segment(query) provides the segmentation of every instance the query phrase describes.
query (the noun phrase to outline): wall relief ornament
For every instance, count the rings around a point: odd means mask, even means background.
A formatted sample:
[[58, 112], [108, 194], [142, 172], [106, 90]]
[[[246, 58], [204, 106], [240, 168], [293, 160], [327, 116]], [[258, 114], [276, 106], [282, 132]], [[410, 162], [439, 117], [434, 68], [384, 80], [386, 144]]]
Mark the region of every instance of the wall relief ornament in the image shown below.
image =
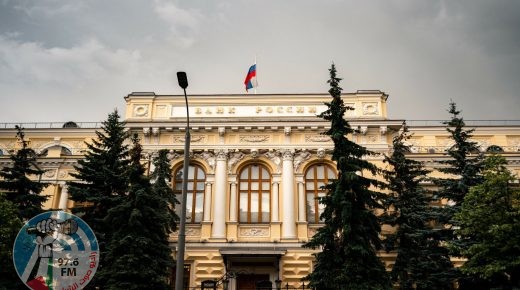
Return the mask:
[[330, 142], [331, 140], [330, 136], [318, 134], [316, 135], [305, 135], [305, 142]]
[[228, 172], [230, 172], [231, 173], [236, 164], [245, 157], [245, 154], [243, 152], [237, 151], [239, 152], [235, 152], [229, 153], [228, 168]]
[[317, 156], [320, 160], [321, 159], [325, 158], [326, 154], [326, 152], [324, 148], [319, 148], [317, 151]]
[[227, 160], [227, 155], [228, 151], [224, 149], [217, 149], [216, 151], [215, 149], [216, 160], [220, 160], [223, 161]]
[[487, 151], [485, 150], [491, 145], [491, 139], [489, 138], [474, 138], [473, 141], [477, 143], [477, 146], [481, 152]]
[[379, 114], [378, 107], [378, 103], [363, 103], [362, 107], [363, 109], [363, 115], [377, 115]]
[[293, 162], [295, 171], [298, 171], [302, 163], [310, 158], [312, 154], [309, 152], [305, 150], [303, 151], [297, 152], [294, 156], [294, 160]]
[[259, 154], [258, 149], [251, 149], [251, 150], [250, 154], [251, 158], [255, 159], [259, 157]]
[[176, 159], [181, 158], [181, 155], [175, 151], [174, 150], [170, 150], [167, 155], [168, 160], [171, 161]]
[[203, 160], [208, 164], [212, 171], [213, 169], [214, 171], [215, 161], [215, 155], [213, 152], [205, 151], [204, 152], [195, 154], [195, 158], [198, 158]]
[[141, 105], [134, 105], [133, 114], [134, 117], [147, 117], [148, 115], [149, 109], [149, 105], [145, 104]]
[[67, 177], [68, 176], [68, 172], [64, 170], [60, 170], [58, 174], [58, 178], [63, 179]]
[[294, 154], [294, 150], [289, 149], [285, 149], [284, 151], [283, 149], [282, 157], [283, 155], [283, 160], [288, 161], [293, 161]]
[[266, 227], [262, 228], [258, 227], [252, 228], [247, 227], [249, 228], [240, 228], [239, 235], [245, 237], [265, 237], [269, 236], [269, 228]]
[[240, 140], [241, 143], [263, 143], [269, 141], [270, 137], [269, 135], [252, 135], [250, 136], [240, 136], [239, 140]]
[[[191, 136], [190, 141], [190, 143], [204, 143], [206, 136], [202, 135], [194, 135], [196, 136]], [[185, 136], [173, 136], [173, 143], [185, 143]]]
[[44, 176], [45, 176], [49, 178], [51, 178], [55, 176], [57, 171], [54, 169], [49, 169], [51, 170], [47, 170], [44, 172]]
[[505, 148], [504, 149], [509, 152], [516, 152], [520, 151], [520, 138], [516, 137], [508, 137], [507, 140], [508, 146]]
[[280, 157], [281, 156], [281, 152], [278, 150], [274, 151], [269, 151], [263, 154], [263, 156], [270, 160], [276, 165], [277, 169], [277, 173], [280, 173], [281, 171], [281, 161], [282, 161]]

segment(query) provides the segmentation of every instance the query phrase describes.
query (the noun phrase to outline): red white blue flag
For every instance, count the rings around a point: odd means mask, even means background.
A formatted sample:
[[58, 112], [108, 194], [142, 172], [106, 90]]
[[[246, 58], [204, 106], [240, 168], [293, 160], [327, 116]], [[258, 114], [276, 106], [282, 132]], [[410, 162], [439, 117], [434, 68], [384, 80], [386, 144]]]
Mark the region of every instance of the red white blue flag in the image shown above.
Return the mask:
[[255, 64], [250, 67], [244, 82], [246, 90], [247, 91], [252, 88], [256, 88], [258, 85], [256, 75], [256, 64]]

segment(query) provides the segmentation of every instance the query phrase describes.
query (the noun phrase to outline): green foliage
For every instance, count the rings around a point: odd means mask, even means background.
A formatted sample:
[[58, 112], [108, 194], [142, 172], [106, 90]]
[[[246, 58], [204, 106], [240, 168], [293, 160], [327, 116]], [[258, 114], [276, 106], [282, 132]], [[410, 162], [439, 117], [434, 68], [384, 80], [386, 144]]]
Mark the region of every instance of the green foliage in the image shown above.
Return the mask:
[[172, 187], [170, 181], [171, 183], [172, 172], [168, 158], [168, 150], [164, 149], [158, 151], [158, 155], [154, 159], [154, 166], [155, 168], [151, 175], [152, 180], [154, 180], [153, 187], [154, 193], [164, 199], [168, 204], [167, 210], [169, 214], [170, 220], [168, 223], [165, 223], [166, 229], [169, 232], [175, 231], [177, 228], [177, 222], [179, 221], [179, 217], [175, 212], [175, 206], [180, 203], [176, 198]]
[[486, 157], [482, 183], [471, 188], [465, 198], [460, 211], [455, 216], [456, 221], [460, 224], [460, 229], [455, 232], [463, 239], [466, 238], [472, 242], [461, 252], [468, 260], [462, 267], [462, 272], [487, 280], [496, 287], [503, 287], [505, 290], [512, 285], [520, 288], [520, 191], [517, 185], [512, 184], [516, 178], [506, 167], [507, 162], [504, 157], [497, 155]]
[[12, 167], [4, 167], [0, 172], [0, 177], [4, 178], [0, 182], [0, 190], [5, 193], [6, 199], [12, 202], [18, 208], [18, 216], [23, 220], [27, 220], [42, 212], [42, 205], [47, 200], [47, 196], [39, 195], [47, 185], [40, 182], [31, 180], [31, 177], [39, 177], [45, 172], [36, 166], [36, 153], [32, 149], [28, 147], [28, 143], [25, 139], [24, 129], [16, 125], [18, 142], [23, 146], [15, 155], [10, 156], [12, 163]]
[[[144, 169], [140, 162], [142, 149], [136, 136], [132, 139], [133, 147], [130, 153], [131, 157], [130, 172], [129, 176], [130, 186], [128, 194], [122, 202], [109, 210], [106, 222], [117, 226], [108, 245], [106, 256], [110, 264], [106, 266], [109, 269], [102, 274], [105, 281], [105, 289], [114, 290], [125, 289], [134, 290], [149, 289], [169, 289], [166, 280], [173, 262], [168, 242], [169, 228], [165, 226], [172, 221], [168, 200], [153, 190], [150, 181], [144, 174]], [[160, 176], [162, 172], [155, 175]]]
[[391, 156], [386, 156], [384, 161], [390, 165], [392, 170], [384, 172], [384, 176], [387, 181], [386, 189], [390, 190], [385, 201], [386, 209], [382, 217], [383, 222], [391, 226], [396, 227], [396, 231], [386, 237], [385, 244], [387, 251], [396, 250], [397, 256], [391, 274], [392, 280], [399, 283], [400, 289], [412, 289], [415, 284], [416, 289], [451, 289], [454, 273], [447, 249], [441, 246], [439, 237], [436, 231], [432, 228], [431, 223], [436, 217], [430, 206], [431, 194], [421, 185], [429, 171], [424, 169], [422, 163], [408, 158], [405, 154], [409, 152], [410, 146], [403, 144], [410, 136], [407, 126], [404, 122], [402, 132], [393, 139], [393, 150]]
[[390, 283], [383, 264], [375, 253], [381, 248], [379, 219], [374, 215], [374, 210], [383, 206], [378, 202], [381, 197], [381, 193], [369, 189], [381, 185], [376, 180], [363, 176], [363, 172], [375, 174], [378, 170], [374, 165], [363, 158], [374, 154], [365, 148], [360, 146], [348, 139], [348, 135], [355, 132], [344, 118], [345, 111], [352, 108], [345, 106], [341, 97], [340, 78], [336, 78], [336, 70], [334, 64], [330, 68], [329, 92], [332, 97], [331, 103], [326, 103], [328, 109], [318, 116], [331, 122], [331, 127], [325, 134], [331, 137], [334, 143], [332, 158], [337, 164], [338, 178], [325, 187], [328, 191], [327, 195], [318, 201], [326, 206], [320, 218], [324, 222], [324, 226], [320, 228], [309, 242], [303, 246], [310, 248], [322, 248], [320, 252], [315, 255], [316, 261], [313, 272], [304, 278], [310, 281], [310, 286], [319, 289], [390, 289]]
[[22, 283], [15, 270], [13, 262], [13, 254], [12, 250], [17, 234], [23, 225], [18, 216], [18, 211], [16, 206], [6, 198], [4, 194], [0, 193], [0, 278], [0, 290], [26, 289], [26, 286]]
[[85, 155], [84, 159], [80, 160], [75, 168], [78, 173], [70, 174], [79, 181], [68, 182], [70, 198], [80, 204], [72, 210], [85, 220], [93, 230], [98, 240], [100, 248], [101, 261], [97, 273], [89, 287], [93, 287], [104, 282], [98, 280], [102, 275], [97, 274], [104, 272], [107, 259], [105, 255], [106, 243], [111, 240], [113, 230], [112, 225], [104, 221], [110, 209], [121, 203], [127, 192], [129, 179], [128, 166], [130, 162], [128, 158], [128, 146], [123, 143], [129, 138], [123, 121], [122, 123], [116, 109], [103, 123], [101, 131], [96, 131], [97, 139], [92, 140], [92, 143], [87, 143], [88, 150]]
[[433, 181], [440, 187], [438, 194], [440, 198], [448, 199], [450, 206], [445, 207], [443, 222], [452, 225], [456, 225], [456, 221], [453, 220], [453, 215], [458, 212], [466, 194], [468, 193], [470, 187], [479, 184], [482, 179], [481, 173], [482, 167], [482, 156], [479, 152], [479, 149], [476, 142], [471, 141], [472, 133], [475, 129], [465, 130], [465, 123], [456, 107], [455, 103], [451, 101], [449, 111], [452, 116], [450, 121], [443, 123], [447, 125], [446, 130], [450, 133], [450, 137], [455, 143], [446, 151], [450, 158], [438, 162], [446, 166], [438, 169], [441, 172], [449, 175], [452, 177], [437, 179]]

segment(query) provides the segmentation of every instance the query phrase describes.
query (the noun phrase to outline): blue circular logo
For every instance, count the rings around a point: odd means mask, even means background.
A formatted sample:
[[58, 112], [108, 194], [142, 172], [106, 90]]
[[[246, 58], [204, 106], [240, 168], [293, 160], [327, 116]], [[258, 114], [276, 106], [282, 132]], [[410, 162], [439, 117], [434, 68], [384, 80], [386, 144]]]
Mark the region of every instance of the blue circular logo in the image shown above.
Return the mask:
[[14, 244], [13, 261], [19, 277], [25, 285], [34, 290], [68, 290], [83, 289], [90, 281], [96, 272], [99, 262], [99, 249], [97, 240], [92, 230], [83, 220], [76, 216], [62, 211], [50, 211], [38, 215], [29, 220], [22, 228], [18, 234]]

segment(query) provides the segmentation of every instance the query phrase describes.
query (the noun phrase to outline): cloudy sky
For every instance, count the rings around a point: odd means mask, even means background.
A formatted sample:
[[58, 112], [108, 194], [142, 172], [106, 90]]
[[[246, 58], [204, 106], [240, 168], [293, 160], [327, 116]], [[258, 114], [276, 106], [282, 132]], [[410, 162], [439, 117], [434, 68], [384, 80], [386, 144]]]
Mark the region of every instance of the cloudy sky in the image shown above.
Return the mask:
[[259, 93], [326, 93], [328, 69], [334, 61], [343, 80], [341, 84], [345, 92], [367, 89], [379, 89], [389, 94], [389, 114], [391, 118], [420, 119], [445, 119], [448, 104], [451, 98], [460, 106], [466, 119], [520, 119], [520, 0], [319, 0], [233, 0], [225, 1], [193, 0], [179, 1], [155, 0], [0, 0], [0, 122], [73, 121], [101, 121], [115, 108], [124, 109], [124, 96], [133, 91], [153, 91], [159, 94], [182, 94], [175, 77], [176, 71], [186, 71], [190, 82], [188, 94], [235, 94], [244, 92], [243, 79], [256, 54], [258, 66]]

